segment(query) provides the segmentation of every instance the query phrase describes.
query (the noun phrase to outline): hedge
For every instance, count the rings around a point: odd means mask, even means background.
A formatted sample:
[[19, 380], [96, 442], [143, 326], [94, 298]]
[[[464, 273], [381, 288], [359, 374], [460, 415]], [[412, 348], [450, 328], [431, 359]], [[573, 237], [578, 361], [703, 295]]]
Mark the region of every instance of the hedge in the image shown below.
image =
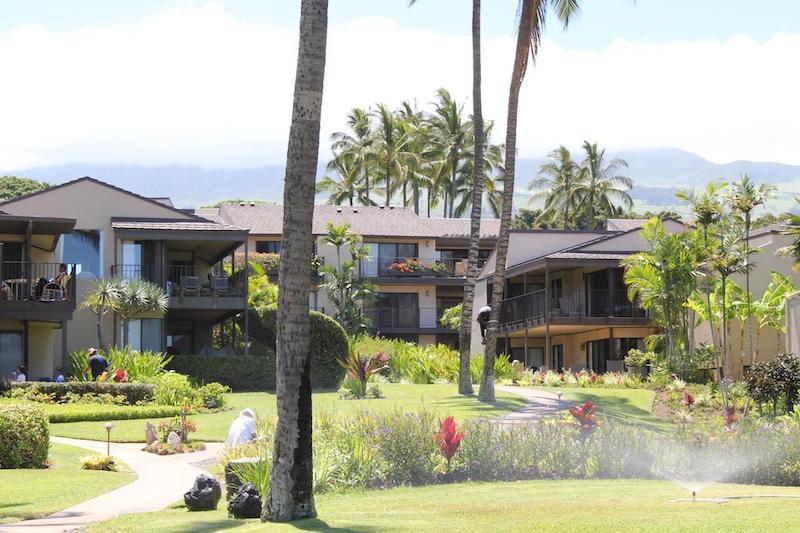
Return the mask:
[[48, 420], [43, 410], [36, 406], [19, 404], [21, 405], [0, 405], [0, 468], [8, 469], [13, 468], [42, 468], [46, 466], [48, 454], [49, 440], [49, 433]]
[[149, 405], [141, 406], [129, 406], [94, 404], [44, 404], [44, 409], [51, 423], [57, 423], [91, 421], [126, 420], [173, 417], [181, 415], [181, 408], [176, 406]]
[[[174, 356], [168, 368], [191, 377], [200, 382], [216, 381], [228, 386], [234, 391], [259, 391], [275, 389], [275, 359], [276, 337], [275, 331], [276, 315], [275, 310], [268, 310], [263, 317], [250, 312], [251, 356]], [[338, 361], [347, 356], [348, 348], [347, 335], [339, 324], [331, 318], [313, 310], [310, 314], [311, 324], [311, 375], [312, 387], [316, 389], [336, 389], [344, 376], [344, 369]]]
[[58, 401], [69, 392], [81, 395], [89, 393], [96, 394], [102, 394], [121, 395], [125, 397], [127, 403], [134, 404], [141, 401], [146, 402], [152, 400], [154, 388], [153, 384], [135, 383], [86, 382], [66, 382], [62, 383], [48, 382], [12, 382], [5, 385], [6, 389], [19, 387], [30, 388], [36, 388], [39, 392], [53, 395], [54, 400]]

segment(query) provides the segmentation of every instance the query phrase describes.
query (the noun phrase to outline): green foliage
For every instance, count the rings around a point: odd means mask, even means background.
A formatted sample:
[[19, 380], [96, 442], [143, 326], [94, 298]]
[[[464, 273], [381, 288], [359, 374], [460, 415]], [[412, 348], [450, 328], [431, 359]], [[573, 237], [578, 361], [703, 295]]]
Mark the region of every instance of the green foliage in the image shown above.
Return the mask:
[[[98, 396], [106, 394], [116, 397], [120, 395], [125, 397], [126, 403], [132, 405], [153, 401], [154, 385], [146, 383], [123, 383], [101, 382], [66, 382], [62, 383], [48, 382], [24, 382], [22, 383], [10, 383], [5, 385], [11, 392], [18, 388], [33, 389], [39, 393], [52, 396], [54, 401], [59, 402], [69, 393], [79, 395], [92, 394]], [[0, 390], [4, 387], [0, 383]]]
[[373, 376], [389, 368], [389, 356], [382, 352], [365, 354], [356, 349], [356, 341], [350, 342], [350, 349], [346, 358], [339, 362], [345, 370], [347, 378], [357, 383], [357, 386], [351, 387], [350, 392], [357, 398], [364, 398], [367, 393], [367, 380]]
[[[165, 372], [171, 357], [159, 352], [147, 351], [139, 352], [127, 347], [121, 349], [113, 347], [103, 353], [109, 364], [108, 375], [113, 376], [118, 369], [125, 370], [128, 382], [142, 382], [150, 380]], [[88, 363], [89, 356], [86, 350], [69, 353], [66, 364], [66, 375], [69, 379], [79, 381], [92, 381]]]
[[41, 468], [46, 466], [49, 443], [49, 433], [48, 420], [43, 410], [39, 407], [31, 405], [10, 405], [0, 404], [0, 468], [8, 469], [21, 468]]
[[117, 467], [115, 463], [115, 459], [110, 456], [93, 455], [95, 456], [87, 456], [80, 459], [82, 469], [88, 470], [111, 471], [117, 471]]
[[216, 382], [212, 382], [201, 386], [195, 391], [195, 395], [200, 404], [207, 408], [214, 409], [223, 407], [226, 403], [226, 394], [231, 393], [231, 388]]
[[0, 201], [4, 201], [8, 200], [43, 190], [51, 186], [50, 184], [32, 179], [12, 176], [0, 176]]
[[163, 374], [158, 376], [151, 381], [154, 386], [154, 400], [156, 404], [172, 406], [192, 405], [196, 405], [196, 398], [195, 391], [189, 379], [186, 375], [180, 374], [173, 371], [168, 371]]
[[111, 420], [134, 420], [174, 416], [180, 412], [180, 408], [175, 406], [155, 405], [132, 406], [85, 404], [60, 404], [43, 406], [51, 423], [59, 423], [93, 421], [101, 422]]
[[252, 391], [274, 390], [275, 384], [275, 353], [269, 349], [264, 352], [246, 357], [242, 356], [233, 356], [227, 357], [194, 355], [174, 356], [169, 364], [169, 369], [188, 376], [199, 383], [208, 382], [213, 380], [237, 392]]
[[462, 304], [458, 304], [443, 311], [442, 316], [439, 320], [441, 326], [454, 330], [459, 330], [461, 323]]
[[239, 462], [231, 465], [231, 470], [241, 483], [241, 486], [252, 482], [262, 499], [266, 499], [269, 489], [272, 461], [266, 458], [256, 462]]
[[[340, 324], [333, 319], [313, 310], [310, 314], [311, 338], [311, 373], [312, 387], [323, 389], [336, 389], [341, 381], [345, 373], [339, 361], [344, 360], [349, 352], [348, 337]], [[268, 357], [274, 358], [276, 346], [276, 323], [277, 317], [275, 309], [268, 309], [260, 321], [260, 328], [251, 329], [251, 334], [257, 346], [266, 348], [265, 352]], [[258, 390], [275, 390], [274, 370], [271, 380], [264, 382]]]
[[256, 276], [278, 272], [280, 264], [280, 253], [256, 252], [250, 252], [248, 255], [249, 266], [251, 271], [251, 274]]
[[627, 367], [641, 368], [646, 366], [653, 362], [656, 358], [656, 353], [648, 351], [643, 351], [636, 349], [630, 349], [624, 360], [624, 365]]

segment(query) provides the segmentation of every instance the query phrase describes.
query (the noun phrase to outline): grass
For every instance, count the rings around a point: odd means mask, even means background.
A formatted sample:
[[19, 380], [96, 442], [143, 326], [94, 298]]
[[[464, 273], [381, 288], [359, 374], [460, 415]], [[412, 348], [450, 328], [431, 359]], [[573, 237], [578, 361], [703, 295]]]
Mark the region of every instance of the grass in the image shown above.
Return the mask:
[[0, 470], [0, 524], [41, 517], [54, 513], [115, 489], [134, 480], [136, 476], [123, 465], [119, 465], [121, 472], [84, 471], [80, 466], [80, 458], [92, 454], [89, 450], [52, 443], [49, 454], [50, 467], [46, 469], [28, 469]]
[[653, 406], [656, 395], [655, 391], [648, 389], [609, 388], [581, 388], [573, 387], [551, 388], [542, 387], [541, 390], [551, 393], [562, 392], [565, 400], [573, 403], [582, 404], [586, 402], [593, 402], [597, 409], [598, 414], [606, 418], [617, 422], [642, 424], [658, 429], [670, 429], [672, 425], [653, 414]]
[[[336, 392], [315, 392], [313, 399], [315, 412], [337, 415], [350, 413], [356, 410], [385, 411], [398, 408], [404, 411], [416, 411], [423, 407], [441, 416], [452, 415], [459, 419], [484, 416], [496, 416], [520, 409], [526, 405], [525, 400], [516, 395], [498, 392], [495, 404], [485, 404], [478, 401], [476, 397], [465, 397], [457, 395], [457, 385], [422, 385], [380, 384], [386, 398], [374, 400], [341, 400]], [[242, 408], [249, 407], [254, 409], [259, 417], [276, 415], [276, 399], [274, 393], [235, 393], [229, 395], [230, 411], [196, 415], [191, 417], [197, 424], [197, 432], [192, 434], [192, 438], [205, 441], [222, 441], [226, 438], [230, 423]], [[106, 440], [106, 432], [102, 422], [77, 422], [69, 423], [51, 424], [50, 431], [52, 435], [93, 440]], [[111, 436], [113, 442], [144, 442], [144, 420], [121, 420], [115, 421]]]
[[[678, 502], [672, 500], [687, 497], [687, 491], [672, 483], [662, 481], [606, 480], [584, 481], [539, 481], [445, 485], [352, 493], [324, 494], [315, 498], [319, 519], [300, 521], [289, 525], [261, 524], [256, 520], [238, 521], [227, 518], [223, 505], [215, 512], [189, 513], [182, 506], [154, 513], [126, 516], [95, 525], [90, 532], [206, 532], [233, 529], [237, 531], [415, 531], [561, 531], [584, 532], [607, 531], [796, 531], [798, 501], [794, 499], [733, 500], [725, 504]], [[705, 497], [762, 494], [780, 494], [800, 496], [799, 488], [732, 485], [714, 485], [700, 494]]]

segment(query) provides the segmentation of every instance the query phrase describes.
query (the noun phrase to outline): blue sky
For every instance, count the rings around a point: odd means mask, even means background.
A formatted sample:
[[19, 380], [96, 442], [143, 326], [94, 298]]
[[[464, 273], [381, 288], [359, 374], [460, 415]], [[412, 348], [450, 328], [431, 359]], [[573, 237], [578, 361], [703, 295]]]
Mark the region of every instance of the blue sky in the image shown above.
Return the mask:
[[[792, 0], [760, 0], [757, 4], [750, 0], [584, 0], [581, 17], [575, 21], [568, 33], [564, 33], [553, 23], [548, 36], [563, 46], [570, 48], [595, 48], [607, 45], [616, 37], [639, 41], [656, 42], [703, 39], [725, 40], [734, 35], [745, 33], [762, 42], [779, 32], [797, 32], [800, 28], [800, 3]], [[34, 24], [53, 31], [67, 31], [109, 24], [125, 24], [176, 6], [199, 5], [202, 1], [150, 0], [109, 1], [105, 0], [36, 0], [14, 1], [6, 0], [1, 3], [0, 31], [26, 24]], [[457, 35], [469, 33], [471, 3], [466, 0], [421, 0], [410, 9], [406, 0], [330, 0], [330, 20], [334, 23], [365, 16], [390, 17], [405, 25], [440, 33]], [[288, 27], [297, 24], [300, 3], [287, 0], [220, 0], [227, 12], [236, 17], [254, 21], [279, 23]], [[513, 35], [517, 0], [483, 0], [483, 30], [486, 37]]]
[[[291, 106], [300, 0], [0, 0], [0, 112], [0, 170], [81, 162], [104, 164], [185, 164], [237, 168], [283, 163]], [[518, 145], [521, 157], [539, 157], [560, 144], [576, 147], [587, 139], [612, 149], [682, 148], [719, 163], [742, 159], [800, 164], [800, 106], [795, 105], [800, 73], [792, 67], [800, 56], [800, 0], [583, 0], [584, 10], [566, 32], [551, 22], [535, 69], [529, 71], [521, 96]], [[322, 158], [330, 133], [343, 129], [345, 114], [354, 106], [369, 107], [380, 102], [396, 107], [405, 99], [426, 106], [438, 88], [447, 87], [468, 111], [471, 106], [470, 8], [468, 0], [420, 0], [409, 9], [407, 0], [330, 0], [329, 50], [322, 124]], [[497, 143], [503, 130], [513, 46], [517, 0], [484, 0], [484, 114], [496, 123]]]

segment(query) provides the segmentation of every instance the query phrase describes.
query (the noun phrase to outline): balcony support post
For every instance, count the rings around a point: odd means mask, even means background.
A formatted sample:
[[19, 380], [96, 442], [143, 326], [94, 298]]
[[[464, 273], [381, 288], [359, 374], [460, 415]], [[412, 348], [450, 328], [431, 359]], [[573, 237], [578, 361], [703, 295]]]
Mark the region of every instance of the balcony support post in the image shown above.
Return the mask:
[[[249, 252], [248, 243], [248, 239], [245, 239], [244, 246], [245, 253], [244, 254], [244, 293], [245, 297], [244, 324], [244, 352], [245, 356], [249, 356], [249, 311], [248, 300], [249, 278], [249, 271], [248, 256]], [[236, 259], [234, 254], [232, 262]]]
[[[32, 245], [33, 225], [33, 221], [29, 220], [26, 227], [25, 244], [25, 277], [27, 284], [26, 297], [30, 297], [33, 293], [33, 289], [36, 285], [36, 280], [34, 280], [34, 274], [32, 270], [33, 267], [32, 262]], [[27, 359], [25, 363], [27, 365]]]
[[68, 336], [67, 329], [68, 321], [61, 321], [61, 354], [59, 366], [63, 369], [65, 367], [65, 363], [67, 355]]
[[550, 331], [551, 307], [551, 294], [549, 264], [545, 258], [545, 341], [546, 339], [545, 346], [546, 353], [545, 358], [545, 363], [549, 362], [549, 368], [553, 369], [554, 363], [552, 355], [552, 351]]

